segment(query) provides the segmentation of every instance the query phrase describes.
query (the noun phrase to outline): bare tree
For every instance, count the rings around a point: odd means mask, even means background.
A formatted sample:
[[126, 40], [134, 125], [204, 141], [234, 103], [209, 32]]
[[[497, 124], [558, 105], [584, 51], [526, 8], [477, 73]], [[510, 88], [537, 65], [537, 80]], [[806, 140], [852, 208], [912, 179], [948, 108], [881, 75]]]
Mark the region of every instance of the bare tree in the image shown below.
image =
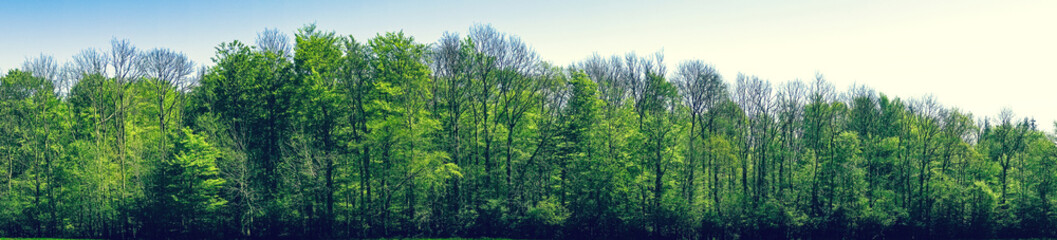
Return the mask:
[[187, 77], [194, 71], [194, 63], [191, 61], [182, 53], [175, 52], [168, 49], [154, 49], [139, 55], [138, 60], [137, 69], [147, 78], [156, 81], [164, 87], [180, 90], [188, 85], [190, 82]]
[[752, 119], [762, 118], [772, 110], [773, 102], [772, 88], [770, 82], [760, 79], [755, 76], [747, 76], [739, 74], [736, 84], [735, 99], [738, 104], [743, 108], [747, 116]]
[[[755, 190], [752, 194], [754, 203], [762, 198], [766, 198], [769, 186], [767, 177], [769, 164], [767, 154], [770, 143], [773, 139], [773, 119], [772, 114], [774, 100], [770, 82], [754, 76], [739, 75], [736, 82], [735, 100], [741, 106], [749, 120], [748, 125], [748, 135], [746, 139], [745, 157], [749, 159], [748, 148], [756, 152], [750, 156], [756, 165], [754, 169], [756, 173], [755, 182]], [[749, 183], [743, 175], [743, 184]]]
[[[130, 101], [126, 97], [126, 90], [131, 82], [139, 78], [139, 74], [135, 66], [136, 58], [138, 55], [138, 50], [126, 39], [119, 40], [115, 38], [111, 40], [111, 47], [109, 57], [109, 67], [113, 68], [114, 88], [114, 92], [117, 96], [117, 109], [114, 113], [114, 120], [117, 146], [120, 170], [119, 174], [121, 185], [121, 190], [120, 195], [114, 196], [120, 204], [125, 202], [120, 199], [125, 199], [130, 198], [127, 183], [129, 183], [127, 174], [129, 166], [127, 159], [127, 150], [125, 124], [126, 112]], [[124, 216], [122, 217], [120, 234], [124, 237], [131, 232], [132, 225], [131, 220], [127, 212], [123, 212]]]
[[584, 71], [593, 81], [597, 83], [602, 100], [607, 103], [606, 106], [608, 110], [614, 110], [623, 105], [623, 102], [627, 95], [627, 83], [621, 76], [623, 68], [623, 62], [619, 56], [612, 56], [609, 58], [605, 58], [596, 54], [591, 57], [578, 64], [577, 68]]
[[73, 86], [81, 79], [83, 75], [77, 72], [75, 64], [71, 62], [66, 62], [59, 70], [58, 76], [54, 85], [55, 91], [58, 96], [63, 98], [68, 97]]
[[266, 29], [258, 34], [256, 41], [257, 47], [260, 51], [273, 53], [288, 59], [291, 58], [291, 46], [289, 42], [289, 37], [281, 32], [276, 28], [269, 28], [271, 29]]
[[639, 107], [638, 106], [641, 101], [645, 75], [641, 72], [640, 63], [644, 60], [637, 56], [635, 52], [632, 52], [625, 54], [623, 68], [620, 73], [625, 86], [627, 86], [627, 91], [635, 105], [637, 112]]
[[811, 82], [809, 93], [809, 101], [812, 102], [826, 103], [834, 101], [836, 97], [835, 89], [833, 85], [825, 80], [824, 76], [820, 73], [816, 73], [815, 80]]
[[[465, 165], [463, 151], [464, 145], [462, 136], [464, 125], [461, 121], [467, 110], [471, 82], [467, 74], [470, 68], [471, 54], [465, 50], [469, 48], [457, 33], [445, 32], [441, 38], [434, 47], [431, 53], [434, 78], [434, 96], [437, 103], [433, 106], [439, 109], [434, 111], [440, 113], [448, 139], [446, 147], [454, 163], [461, 166]], [[464, 199], [460, 179], [451, 179], [454, 181], [450, 194], [457, 199], [456, 204], [462, 206]], [[368, 164], [363, 164], [363, 169], [361, 174], [366, 176]], [[365, 176], [363, 185], [367, 185]]]
[[126, 39], [121, 40], [113, 39], [111, 42], [111, 52], [109, 56], [110, 65], [114, 70], [113, 76], [119, 85], [124, 85], [131, 81], [136, 80], [139, 76], [138, 68], [136, 66], [137, 58], [139, 55], [138, 50]]
[[162, 134], [161, 150], [159, 155], [161, 159], [165, 159], [167, 154], [167, 123], [169, 117], [176, 108], [179, 99], [170, 99], [170, 94], [174, 94], [176, 98], [180, 98], [184, 88], [190, 85], [188, 76], [193, 73], [194, 65], [184, 54], [165, 49], [153, 49], [140, 55], [136, 65], [139, 72], [143, 73], [145, 78], [154, 81], [154, 87], [158, 109], [158, 119], [159, 129]]
[[[688, 107], [690, 111], [690, 120], [691, 126], [688, 132], [688, 149], [695, 149], [698, 135], [704, 133], [705, 124], [702, 123], [705, 111], [710, 111], [726, 94], [726, 88], [717, 71], [711, 66], [698, 59], [681, 63], [673, 80], [682, 98], [682, 104]], [[686, 171], [683, 191], [688, 203], [693, 204], [697, 190], [695, 184], [698, 159], [697, 151], [688, 151], [688, 158], [685, 164]]]
[[726, 86], [718, 72], [710, 65], [705, 64], [699, 60], [688, 61], [681, 64], [678, 71], [673, 79], [680, 92], [683, 101], [690, 109], [693, 115], [700, 115], [711, 109], [727, 96]]
[[928, 193], [930, 190], [929, 180], [932, 176], [931, 164], [935, 154], [938, 149], [937, 137], [940, 132], [939, 120], [943, 111], [943, 107], [938, 103], [932, 95], [927, 95], [919, 99], [911, 101], [910, 112], [919, 119], [912, 122], [918, 131], [917, 140], [917, 144], [920, 148], [918, 171], [918, 206], [926, 210], [922, 211], [924, 215], [916, 217], [931, 218], [931, 210], [929, 210], [932, 200]]
[[74, 56], [73, 66], [77, 73], [84, 74], [95, 74], [106, 75], [110, 57], [104, 52], [93, 49], [86, 49]]
[[492, 146], [494, 139], [493, 133], [496, 127], [495, 119], [499, 119], [489, 113], [498, 105], [498, 98], [495, 93], [498, 84], [493, 73], [498, 71], [496, 62], [499, 61], [496, 56], [502, 55], [504, 45], [501, 43], [503, 36], [489, 25], [477, 25], [470, 28], [469, 37], [473, 44], [473, 57], [471, 71], [471, 83], [475, 92], [470, 96], [473, 102], [470, 106], [474, 121], [474, 132], [481, 132], [480, 137], [484, 144], [483, 149], [478, 146], [475, 150], [479, 152], [471, 155], [483, 158], [485, 173], [483, 177], [486, 186], [499, 186], [492, 184], [493, 151]]
[[[585, 72], [598, 86], [598, 92], [599, 96], [605, 104], [603, 108], [604, 119], [615, 119], [619, 113], [619, 109], [623, 107], [628, 95], [628, 81], [626, 81], [624, 73], [625, 69], [622, 57], [615, 55], [605, 58], [596, 54], [591, 57], [578, 64], [577, 68], [581, 71]], [[619, 149], [621, 144], [618, 139], [619, 134], [625, 130], [622, 127], [612, 121], [603, 121], [606, 150], [604, 153], [609, 161], [616, 162], [621, 158]]]
[[[490, 168], [491, 156], [491, 133], [500, 122], [508, 129], [506, 139], [505, 153], [506, 157], [506, 181], [508, 194], [514, 194], [513, 187], [514, 170], [513, 153], [513, 136], [524, 115], [534, 103], [531, 99], [539, 94], [541, 84], [538, 80], [541, 70], [537, 53], [517, 36], [509, 35], [499, 32], [490, 25], [478, 25], [471, 28], [470, 37], [473, 41], [478, 56], [483, 58], [476, 67], [480, 76], [482, 91], [482, 100], [486, 103], [482, 107], [485, 111], [481, 114], [484, 118], [486, 132], [486, 168]], [[487, 109], [488, 101], [496, 102], [491, 106], [498, 115], [493, 119], [494, 123], [488, 123]], [[495, 95], [489, 93], [493, 87], [497, 91]]]
[[645, 104], [650, 101], [646, 93], [648, 92], [650, 77], [653, 76], [664, 78], [667, 74], [666, 66], [663, 62], [664, 57], [663, 52], [659, 51], [651, 57], [638, 57], [634, 52], [626, 54], [624, 58], [625, 63], [621, 72], [622, 79], [628, 87], [627, 91], [634, 101], [636, 113], [640, 116], [639, 121], [640, 129], [642, 124], [644, 114], [646, 110]]
[[106, 76], [107, 68], [109, 64], [109, 56], [104, 52], [99, 51], [95, 49], [86, 49], [73, 56], [73, 61], [65, 63], [60, 71], [58, 81], [55, 86], [60, 96], [64, 96], [68, 95], [70, 91], [85, 75], [98, 74], [102, 76]]
[[60, 80], [61, 74], [59, 67], [52, 56], [41, 54], [40, 56], [30, 59], [28, 57], [22, 66], [24, 72], [25, 71], [31, 72], [34, 77], [38, 77], [54, 84], [55, 82]]
[[778, 188], [777, 194], [780, 199], [783, 195], [785, 190], [792, 188], [792, 171], [785, 172], [786, 167], [792, 167], [793, 163], [798, 162], [801, 145], [801, 139], [803, 135], [803, 123], [804, 107], [806, 103], [807, 87], [805, 83], [799, 80], [795, 80], [784, 83], [780, 88], [777, 94], [776, 112], [781, 141], [780, 146], [788, 151], [778, 158], [779, 163], [778, 176], [777, 182]]

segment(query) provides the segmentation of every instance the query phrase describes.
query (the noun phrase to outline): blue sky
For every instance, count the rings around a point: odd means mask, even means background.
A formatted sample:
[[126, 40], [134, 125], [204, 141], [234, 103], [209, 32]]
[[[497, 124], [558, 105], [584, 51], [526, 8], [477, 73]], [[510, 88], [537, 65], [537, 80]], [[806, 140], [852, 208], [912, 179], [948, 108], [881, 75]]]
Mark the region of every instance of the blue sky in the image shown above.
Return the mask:
[[252, 43], [258, 31], [272, 27], [291, 34], [299, 27], [314, 21], [321, 28], [365, 40], [381, 32], [402, 30], [424, 43], [432, 43], [446, 31], [465, 33], [474, 23], [489, 23], [501, 31], [517, 35], [536, 49], [543, 59], [563, 66], [596, 53], [605, 56], [633, 51], [644, 55], [663, 49], [670, 70], [683, 60], [700, 59], [712, 64], [731, 82], [738, 72], [760, 76], [776, 84], [793, 79], [809, 80], [819, 71], [842, 91], [857, 82], [891, 95], [911, 99], [932, 93], [942, 104], [973, 112], [977, 116], [996, 116], [1003, 107], [1011, 107], [1019, 117], [1034, 116], [1048, 130], [1057, 115], [1057, 23], [1057, 1], [715, 1], [544, 1], [109, 1], [19, 1], [2, 3], [0, 14], [0, 70], [16, 68], [27, 58], [44, 53], [63, 63], [84, 48], [107, 48], [110, 38], [126, 38], [141, 49], [162, 47], [184, 52], [198, 64], [210, 64], [215, 45], [233, 40]]

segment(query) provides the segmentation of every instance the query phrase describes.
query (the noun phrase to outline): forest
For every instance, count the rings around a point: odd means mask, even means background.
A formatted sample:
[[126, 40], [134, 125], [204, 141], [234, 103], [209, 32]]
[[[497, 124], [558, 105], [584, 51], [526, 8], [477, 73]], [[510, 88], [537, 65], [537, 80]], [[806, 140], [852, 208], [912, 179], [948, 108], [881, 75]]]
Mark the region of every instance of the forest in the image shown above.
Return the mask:
[[488, 25], [474, 25], [463, 35], [451, 31], [429, 44], [401, 32], [382, 33], [365, 40], [306, 25], [290, 35], [271, 28], [259, 33], [253, 44], [235, 40], [218, 44], [211, 63], [195, 63], [179, 51], [164, 48], [138, 49], [129, 40], [113, 39], [108, 49], [85, 49], [61, 65], [50, 56], [35, 57], [0, 76], [0, 236], [129, 239], [319, 239], [410, 237], [497, 237], [547, 239], [763, 239], [990, 238], [1057, 237], [1057, 147], [1054, 133], [1039, 130], [1034, 119], [1018, 117], [1008, 109], [995, 116], [977, 116], [929, 97], [899, 98], [859, 85], [840, 90], [818, 73], [814, 79], [772, 82], [750, 74], [723, 76], [704, 59], [667, 64], [663, 54], [592, 56], [564, 67], [542, 60], [526, 41]]

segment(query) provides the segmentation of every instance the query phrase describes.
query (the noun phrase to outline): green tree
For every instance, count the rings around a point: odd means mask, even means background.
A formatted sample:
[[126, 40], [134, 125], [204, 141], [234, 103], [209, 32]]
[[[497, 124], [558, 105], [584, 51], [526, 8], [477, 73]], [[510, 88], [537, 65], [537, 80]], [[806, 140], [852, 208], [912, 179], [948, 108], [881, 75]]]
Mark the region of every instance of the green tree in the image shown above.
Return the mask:
[[[291, 165], [296, 173], [305, 175], [296, 179], [305, 179], [295, 184], [297, 191], [308, 191], [297, 195], [307, 196], [302, 207], [310, 226], [317, 227], [321, 229], [304, 229], [307, 232], [330, 236], [334, 222], [335, 184], [336, 161], [339, 157], [339, 142], [344, 142], [339, 131], [347, 125], [344, 121], [348, 112], [339, 79], [340, 69], [343, 63], [342, 39], [338, 37], [332, 32], [322, 32], [313, 25], [309, 25], [300, 29], [295, 36], [294, 63], [294, 70], [299, 81], [295, 91], [299, 97], [295, 108], [291, 109], [298, 138], [302, 138], [294, 149], [295, 153]], [[318, 203], [324, 205], [317, 210], [313, 205]]]
[[6, 175], [6, 193], [4, 197], [5, 205], [12, 207], [10, 211], [22, 216], [7, 224], [18, 234], [42, 235], [49, 232], [58, 232], [61, 226], [59, 212], [62, 200], [65, 166], [61, 155], [64, 137], [62, 135], [66, 130], [66, 108], [54, 94], [52, 82], [24, 71], [10, 70], [0, 81], [0, 99], [3, 103], [2, 111], [5, 118], [5, 125]]
[[583, 234], [587, 236], [600, 233], [603, 227], [598, 225], [598, 219], [603, 210], [606, 196], [599, 192], [606, 189], [605, 185], [613, 173], [604, 171], [607, 165], [598, 149], [598, 138], [599, 132], [596, 123], [599, 119], [599, 111], [602, 104], [597, 95], [597, 85], [581, 72], [573, 72], [569, 82], [569, 94], [565, 109], [563, 110], [561, 128], [556, 136], [557, 140], [556, 151], [560, 180], [558, 198], [560, 203], [567, 209], [573, 210], [568, 220], [568, 225], [578, 231], [573, 234]]
[[217, 230], [218, 219], [215, 214], [228, 202], [219, 195], [226, 181], [220, 177], [216, 162], [221, 156], [217, 149], [207, 143], [204, 137], [195, 134], [189, 129], [185, 128], [173, 136], [177, 141], [174, 147], [174, 156], [159, 163], [152, 168], [147, 201], [148, 209], [143, 212], [145, 221], [150, 226], [148, 234], [154, 237], [186, 236], [195, 237], [207, 236]]
[[278, 210], [272, 206], [280, 180], [277, 176], [283, 144], [290, 135], [290, 111], [294, 89], [292, 62], [281, 54], [258, 51], [237, 41], [217, 46], [217, 55], [214, 59], [215, 66], [208, 70], [197, 87], [192, 90], [192, 97], [187, 105], [188, 113], [183, 120], [197, 122], [194, 126], [202, 131], [213, 133], [211, 138], [222, 144], [216, 147], [231, 149], [220, 170], [224, 178], [235, 183], [227, 185], [232, 216], [239, 233], [246, 236], [254, 236], [258, 234], [274, 234], [275, 229], [260, 224], [261, 220], [269, 224], [277, 218]]
[[[419, 180], [434, 172], [448, 156], [445, 152], [439, 151], [429, 138], [433, 131], [440, 129], [440, 124], [427, 109], [427, 101], [431, 99], [429, 88], [431, 84], [429, 67], [421, 61], [425, 55], [426, 47], [401, 33], [386, 33], [370, 40], [369, 44], [374, 56], [371, 63], [376, 78], [368, 110], [369, 118], [367, 124], [371, 134], [370, 139], [377, 151], [373, 151], [381, 162], [379, 185], [379, 199], [382, 203], [380, 216], [383, 225], [381, 231], [382, 235], [388, 235], [394, 230], [402, 232], [416, 230], [414, 219], [418, 216], [418, 206], [422, 200], [417, 193], [432, 186], [420, 186]], [[400, 210], [404, 215], [397, 215], [399, 220], [393, 221], [393, 210]]]

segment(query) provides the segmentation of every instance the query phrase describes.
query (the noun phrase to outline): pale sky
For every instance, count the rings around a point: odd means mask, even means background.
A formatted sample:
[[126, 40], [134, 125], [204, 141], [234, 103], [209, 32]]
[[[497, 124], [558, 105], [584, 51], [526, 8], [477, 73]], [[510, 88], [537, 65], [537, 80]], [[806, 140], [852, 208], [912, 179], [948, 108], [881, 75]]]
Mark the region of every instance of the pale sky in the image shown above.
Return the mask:
[[198, 64], [210, 64], [217, 44], [237, 40], [252, 44], [258, 31], [274, 27], [291, 35], [298, 27], [314, 22], [322, 29], [366, 39], [382, 32], [402, 30], [424, 44], [436, 41], [445, 30], [465, 34], [473, 23], [491, 24], [498, 30], [519, 36], [534, 48], [544, 60], [565, 66], [597, 53], [606, 56], [634, 51], [643, 56], [663, 49], [670, 72], [683, 60], [699, 59], [714, 65], [730, 83], [739, 72], [770, 80], [775, 84], [794, 79], [810, 80], [819, 71], [841, 91], [856, 83], [866, 85], [880, 92], [906, 99], [931, 94], [943, 105], [970, 111], [977, 117], [996, 116], [1003, 107], [1010, 107], [1020, 117], [1035, 117], [1042, 129], [1051, 129], [1057, 110], [1057, 1], [737, 1], [593, 1], [589, 2], [541, 1], [200, 1], [28, 1], [3, 3], [0, 12], [0, 71], [19, 67], [26, 58], [46, 54], [63, 63], [84, 48], [107, 48], [111, 38], [126, 38], [141, 49], [162, 47], [184, 52]]

